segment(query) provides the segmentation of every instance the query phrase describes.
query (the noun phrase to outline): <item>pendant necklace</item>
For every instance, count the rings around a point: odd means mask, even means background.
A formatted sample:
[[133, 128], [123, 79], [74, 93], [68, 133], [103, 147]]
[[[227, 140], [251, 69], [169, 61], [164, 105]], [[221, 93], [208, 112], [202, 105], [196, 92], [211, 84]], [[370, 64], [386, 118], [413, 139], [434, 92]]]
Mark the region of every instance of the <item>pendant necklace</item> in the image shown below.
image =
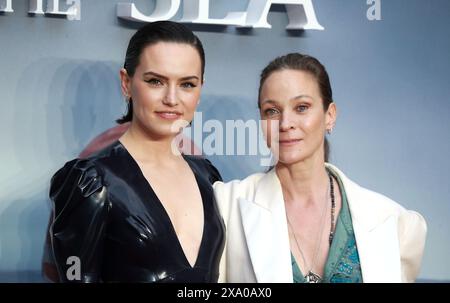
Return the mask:
[[[324, 219], [327, 207], [326, 208], [327, 203], [326, 203], [323, 210], [321, 220], [321, 226], [320, 232], [318, 236], [318, 242], [313, 261], [307, 273], [304, 278], [307, 283], [320, 283], [323, 279], [321, 276], [313, 271], [314, 266], [317, 258], [320, 251], [321, 241], [321, 236], [323, 233], [323, 229], [325, 225], [324, 223]], [[334, 237], [335, 219], [335, 201], [333, 180], [331, 174], [327, 172], [329, 178], [330, 186], [327, 192], [327, 197], [330, 192], [331, 204], [331, 225], [329, 237], [329, 245], [331, 246], [332, 241]], [[288, 223], [292, 231], [297, 248], [300, 253], [305, 266], [307, 267], [306, 260], [298, 242], [293, 228], [287, 215], [286, 215]]]

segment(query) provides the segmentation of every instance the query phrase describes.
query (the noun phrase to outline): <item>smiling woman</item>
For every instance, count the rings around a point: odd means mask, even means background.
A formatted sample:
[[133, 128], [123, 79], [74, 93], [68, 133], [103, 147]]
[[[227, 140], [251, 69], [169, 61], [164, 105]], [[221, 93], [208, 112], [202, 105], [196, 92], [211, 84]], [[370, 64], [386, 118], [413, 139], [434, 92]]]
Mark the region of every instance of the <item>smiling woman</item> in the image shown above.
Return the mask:
[[[49, 195], [54, 203], [49, 235], [60, 282], [217, 282], [219, 272], [219, 262], [224, 243], [224, 227], [216, 206], [211, 184], [221, 179], [220, 174], [210, 162], [203, 158], [182, 155], [176, 150], [172, 150], [172, 142], [192, 119], [199, 100], [202, 85], [205, 59], [201, 42], [189, 29], [178, 23], [164, 21], [149, 24], [140, 29], [131, 39], [127, 51], [124, 67], [120, 72], [121, 87], [129, 105], [127, 114], [117, 122], [121, 123], [130, 122], [129, 128], [117, 141], [86, 159], [76, 159], [69, 162], [53, 176]], [[77, 269], [69, 262], [74, 256], [80, 263]]]
[[[216, 182], [214, 188], [218, 204], [227, 226], [227, 241], [221, 269], [221, 279], [227, 282], [296, 282], [305, 283], [413, 282], [418, 274], [423, 253], [427, 228], [424, 218], [418, 213], [404, 208], [387, 197], [364, 188], [353, 182], [336, 167], [328, 163], [325, 147], [325, 135], [331, 133], [336, 122], [337, 112], [328, 75], [323, 65], [315, 58], [297, 53], [293, 53], [275, 59], [263, 70], [260, 81], [259, 100], [260, 114], [263, 120], [272, 120], [278, 124], [279, 134], [268, 128], [266, 132], [267, 141], [278, 143], [271, 147], [278, 159], [274, 168], [265, 174], [254, 174], [243, 180], [226, 183]], [[240, 266], [235, 266], [235, 259], [242, 260]]]

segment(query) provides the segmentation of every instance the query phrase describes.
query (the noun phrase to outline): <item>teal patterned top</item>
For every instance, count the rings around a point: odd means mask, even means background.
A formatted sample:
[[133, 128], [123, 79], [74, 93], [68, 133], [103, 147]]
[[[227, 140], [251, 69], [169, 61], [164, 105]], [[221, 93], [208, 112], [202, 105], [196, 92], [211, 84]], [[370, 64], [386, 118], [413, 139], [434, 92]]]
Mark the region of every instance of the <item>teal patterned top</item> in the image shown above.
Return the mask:
[[[342, 201], [342, 206], [337, 220], [335, 234], [330, 249], [324, 272], [323, 283], [361, 283], [363, 282], [359, 256], [353, 229], [351, 216], [345, 191], [341, 180], [333, 171], [329, 170], [329, 171], [336, 179], [339, 185]], [[293, 275], [294, 283], [305, 283], [305, 279], [291, 252]]]

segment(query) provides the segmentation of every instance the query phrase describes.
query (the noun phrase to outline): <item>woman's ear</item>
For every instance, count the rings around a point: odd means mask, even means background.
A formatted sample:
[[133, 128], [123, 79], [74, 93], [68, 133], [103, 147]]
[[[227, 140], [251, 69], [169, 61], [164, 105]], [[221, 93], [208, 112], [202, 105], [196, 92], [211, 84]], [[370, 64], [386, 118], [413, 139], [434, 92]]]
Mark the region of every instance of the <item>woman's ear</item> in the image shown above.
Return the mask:
[[336, 123], [337, 113], [337, 108], [334, 102], [333, 102], [329, 104], [328, 109], [326, 113], [326, 128], [328, 131], [332, 131]]
[[126, 69], [122, 68], [120, 71], [120, 75], [121, 87], [122, 92], [126, 99], [129, 100], [131, 97], [130, 89], [130, 85], [131, 81]]

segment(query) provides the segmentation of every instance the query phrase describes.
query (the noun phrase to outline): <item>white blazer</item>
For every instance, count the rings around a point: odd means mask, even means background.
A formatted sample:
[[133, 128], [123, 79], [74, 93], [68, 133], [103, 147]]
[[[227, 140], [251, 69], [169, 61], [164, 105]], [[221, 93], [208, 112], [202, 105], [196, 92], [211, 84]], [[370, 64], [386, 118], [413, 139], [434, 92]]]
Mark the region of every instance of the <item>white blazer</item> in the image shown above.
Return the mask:
[[[275, 283], [280, 282], [293, 283], [293, 278], [288, 230], [281, 185], [274, 169], [269, 172], [254, 174], [241, 181], [232, 181], [228, 183], [218, 182], [214, 183], [215, 195], [227, 229], [226, 243], [220, 266], [220, 275], [219, 282], [244, 283], [249, 282]], [[361, 187], [349, 179], [338, 169], [330, 164], [325, 164], [341, 178], [345, 190], [352, 219], [364, 282], [413, 282], [418, 275], [424, 248], [427, 228], [425, 220], [419, 213], [407, 210], [387, 197]]]

